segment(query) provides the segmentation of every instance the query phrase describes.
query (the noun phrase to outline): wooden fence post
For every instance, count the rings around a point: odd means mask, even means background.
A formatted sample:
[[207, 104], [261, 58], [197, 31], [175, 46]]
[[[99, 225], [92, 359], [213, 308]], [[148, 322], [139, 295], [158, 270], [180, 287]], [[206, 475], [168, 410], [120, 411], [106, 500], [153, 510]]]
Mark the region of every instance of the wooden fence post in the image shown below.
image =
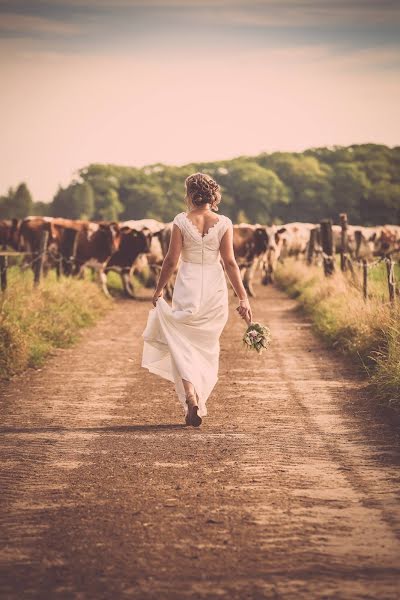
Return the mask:
[[317, 231], [316, 228], [312, 228], [310, 232], [309, 240], [307, 250], [307, 264], [310, 265], [312, 264], [315, 250], [315, 246], [316, 236]]
[[62, 256], [60, 252], [56, 257], [55, 259], [56, 261], [56, 276], [57, 280], [59, 280], [61, 276], [61, 268]]
[[386, 264], [387, 274], [388, 284], [389, 298], [391, 303], [394, 303], [395, 299], [395, 288], [394, 265], [394, 261], [390, 257], [386, 259]]
[[341, 237], [341, 242], [340, 261], [341, 271], [347, 271], [347, 264], [348, 242], [347, 232], [348, 226], [348, 221], [346, 213], [340, 213]]
[[368, 300], [368, 264], [366, 259], [362, 259], [363, 271], [363, 294], [364, 300]]
[[7, 277], [8, 257], [6, 256], [0, 256], [0, 271], [1, 289], [2, 293], [6, 290], [7, 286]]
[[358, 261], [359, 258], [361, 245], [362, 239], [362, 232], [358, 230], [355, 230], [354, 235], [356, 247], [355, 252], [355, 256]]
[[334, 255], [333, 245], [332, 226], [332, 221], [327, 219], [321, 221], [320, 225], [321, 237], [321, 242], [323, 253], [323, 257], [324, 275], [329, 276], [333, 274], [335, 270]]
[[76, 230], [73, 239], [72, 256], [69, 258], [72, 264], [71, 269], [71, 273], [72, 275], [76, 275], [78, 273], [78, 269], [79, 265], [77, 265], [77, 260], [76, 258], [78, 246], [80, 232]]
[[49, 234], [48, 231], [43, 231], [41, 237], [40, 242], [39, 249], [38, 253], [35, 253], [34, 261], [34, 285], [37, 286], [40, 281], [43, 269], [43, 265], [44, 255], [47, 247], [47, 243]]

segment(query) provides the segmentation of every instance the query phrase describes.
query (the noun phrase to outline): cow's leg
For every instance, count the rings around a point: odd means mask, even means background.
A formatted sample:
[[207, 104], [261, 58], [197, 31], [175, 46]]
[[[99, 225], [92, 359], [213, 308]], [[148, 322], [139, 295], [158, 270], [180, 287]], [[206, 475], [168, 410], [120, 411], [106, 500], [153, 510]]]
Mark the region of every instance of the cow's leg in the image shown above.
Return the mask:
[[61, 261], [62, 269], [62, 273], [67, 277], [73, 274], [74, 271], [73, 266], [70, 260], [63, 256], [62, 257]]
[[274, 275], [278, 260], [275, 249], [271, 249], [268, 254], [264, 263], [264, 274], [262, 282], [265, 285], [272, 284], [274, 281]]
[[132, 282], [131, 274], [130, 270], [122, 270], [121, 273], [121, 279], [123, 287], [125, 293], [128, 297], [135, 298], [135, 293], [134, 286]]
[[48, 263], [44, 263], [42, 269], [42, 274], [45, 279], [48, 275], [49, 270], [49, 266]]
[[261, 270], [262, 274], [261, 281], [262, 285], [267, 285], [270, 283], [269, 274], [269, 258], [270, 258], [268, 253], [266, 253], [263, 257], [261, 261]]
[[243, 280], [244, 286], [248, 293], [250, 297], [256, 297], [252, 284], [253, 280], [254, 273], [257, 263], [257, 261], [253, 261], [253, 263], [248, 267], [247, 267], [245, 271]]
[[272, 265], [268, 264], [266, 264], [264, 268], [264, 272], [262, 280], [262, 284], [265, 285], [272, 284], [274, 281], [274, 270]]
[[107, 286], [107, 275], [104, 269], [105, 268], [101, 268], [99, 269], [98, 270], [98, 275], [101, 286], [103, 292], [108, 298], [112, 298]]

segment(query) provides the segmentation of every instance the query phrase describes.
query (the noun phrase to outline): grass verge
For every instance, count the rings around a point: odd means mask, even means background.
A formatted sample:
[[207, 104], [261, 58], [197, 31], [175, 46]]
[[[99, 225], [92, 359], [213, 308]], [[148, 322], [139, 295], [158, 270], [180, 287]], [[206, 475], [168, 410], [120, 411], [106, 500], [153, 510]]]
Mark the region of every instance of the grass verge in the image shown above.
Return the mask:
[[339, 271], [329, 278], [324, 277], [321, 267], [309, 266], [300, 261], [288, 260], [279, 266], [276, 275], [277, 284], [300, 302], [313, 321], [315, 331], [323, 337], [328, 343], [353, 360], [364, 372], [369, 380], [369, 388], [378, 402], [385, 406], [389, 406], [398, 411], [400, 410], [400, 310], [399, 301], [393, 306], [386, 300], [384, 280], [377, 276], [372, 277], [371, 296], [365, 303], [360, 289], [351, 284], [350, 280]]
[[63, 277], [57, 282], [54, 272], [50, 272], [47, 278], [43, 279], [39, 287], [34, 289], [31, 271], [21, 272], [17, 266], [8, 271], [9, 282], [6, 292], [0, 295], [0, 378], [7, 378], [28, 368], [41, 366], [48, 355], [57, 347], [67, 347], [76, 341], [82, 328], [92, 325], [112, 307], [112, 301], [105, 297], [97, 284], [91, 281]]

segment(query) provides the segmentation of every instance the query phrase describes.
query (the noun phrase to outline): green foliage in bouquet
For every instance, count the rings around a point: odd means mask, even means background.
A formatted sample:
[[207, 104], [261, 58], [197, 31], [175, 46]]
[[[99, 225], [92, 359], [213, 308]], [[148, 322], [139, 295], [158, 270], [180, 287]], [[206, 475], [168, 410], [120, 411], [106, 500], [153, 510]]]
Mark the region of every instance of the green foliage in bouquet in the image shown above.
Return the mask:
[[269, 328], [265, 326], [258, 323], [251, 323], [246, 330], [243, 338], [243, 342], [246, 348], [251, 349], [255, 349], [259, 353], [260, 353], [269, 346], [272, 338]]

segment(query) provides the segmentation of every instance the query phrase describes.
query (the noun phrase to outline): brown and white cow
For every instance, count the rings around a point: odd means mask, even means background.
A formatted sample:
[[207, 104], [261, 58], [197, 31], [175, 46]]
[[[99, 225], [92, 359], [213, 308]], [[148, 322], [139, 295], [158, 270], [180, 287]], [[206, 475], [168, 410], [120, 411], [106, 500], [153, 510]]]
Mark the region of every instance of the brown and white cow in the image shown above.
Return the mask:
[[[346, 250], [352, 259], [361, 259], [372, 260], [374, 251], [374, 243], [373, 241], [378, 233], [379, 229], [378, 227], [368, 227], [357, 225], [349, 225], [347, 229], [347, 248]], [[342, 233], [340, 225], [333, 225], [332, 229], [334, 252], [339, 254], [342, 250]]]
[[139, 270], [144, 265], [148, 266], [154, 278], [156, 278], [160, 270], [164, 258], [164, 254], [161, 242], [161, 234], [165, 226], [165, 224], [154, 219], [141, 219], [139, 220], [131, 220], [120, 223], [120, 227], [128, 227], [133, 230], [138, 231], [143, 231], [151, 237], [149, 250], [146, 254], [146, 261], [143, 260], [143, 256], [139, 257], [137, 266], [135, 264], [135, 270]]
[[58, 256], [58, 245], [57, 236], [53, 226], [53, 217], [48, 217], [30, 216], [25, 218], [20, 222], [16, 236], [16, 246], [19, 252], [26, 252], [31, 254], [31, 258], [25, 258], [22, 266], [33, 265], [34, 256], [40, 251], [43, 233], [47, 231], [48, 235], [46, 249], [46, 253], [43, 259], [43, 271], [45, 276], [49, 269], [57, 264]]
[[53, 219], [52, 225], [54, 238], [57, 240], [59, 257], [62, 273], [67, 276], [79, 273], [79, 266], [76, 262], [76, 256], [77, 246], [79, 238], [78, 233], [86, 226], [88, 226], [89, 221], [60, 218], [57, 217]]
[[152, 240], [152, 235], [150, 231], [145, 228], [141, 230], [134, 229], [125, 225], [119, 227], [119, 247], [109, 258], [105, 266], [105, 273], [112, 270], [120, 274], [124, 290], [127, 296], [134, 298], [135, 294], [131, 279], [131, 276], [138, 258], [149, 253]]
[[[152, 278], [152, 282], [155, 283], [160, 273], [163, 261], [168, 250], [172, 229], [172, 222], [166, 223], [152, 219], [142, 219], [140, 220], [132, 220], [121, 223], [120, 226], [128, 226], [134, 230], [146, 232], [151, 235], [151, 241], [149, 251], [144, 255], [139, 255], [133, 267], [133, 272], [142, 273], [146, 267], [149, 268]], [[172, 298], [173, 284], [171, 279], [165, 289], [166, 298]]]
[[316, 227], [316, 225], [312, 223], [293, 222], [285, 224], [282, 226], [285, 230], [282, 234], [282, 246], [280, 254], [281, 261], [290, 256], [298, 257], [305, 254], [307, 249], [310, 237], [310, 231]]
[[400, 254], [400, 226], [396, 225], [390, 225], [386, 224], [379, 228], [374, 236], [372, 236], [373, 250], [374, 256], [390, 256], [396, 258], [398, 258]]
[[114, 222], [101, 222], [97, 223], [89, 222], [84, 224], [78, 232], [76, 241], [75, 266], [73, 274], [84, 277], [84, 267], [89, 267], [97, 273], [101, 284], [102, 289], [106, 296], [110, 296], [107, 286], [106, 265], [113, 253], [117, 251], [120, 242], [119, 227], [118, 223]]
[[21, 221], [18, 219], [15, 218], [11, 219], [0, 220], [0, 246], [4, 251], [9, 246], [15, 250], [18, 250], [19, 228]]
[[286, 232], [286, 228], [274, 225], [265, 227], [268, 237], [268, 244], [267, 251], [260, 258], [260, 263], [262, 274], [262, 284], [267, 285], [274, 282], [277, 265], [280, 258], [284, 240], [284, 233]]
[[269, 235], [265, 227], [260, 225], [253, 225], [243, 223], [233, 226], [233, 244], [235, 257], [242, 275], [244, 285], [250, 296], [255, 297], [254, 289], [252, 284], [255, 271], [257, 267], [259, 259], [265, 254], [268, 248]]
[[[374, 249], [374, 240], [379, 228], [375, 227], [353, 226], [348, 224], [347, 231], [347, 244], [346, 251], [353, 260], [361, 259], [372, 260]], [[333, 250], [334, 254], [339, 254], [342, 250], [342, 230], [340, 225], [333, 224], [332, 227], [332, 232]], [[320, 231], [320, 224], [314, 226], [314, 229], [316, 233], [314, 241], [314, 255], [318, 261], [322, 256], [322, 245]]]

